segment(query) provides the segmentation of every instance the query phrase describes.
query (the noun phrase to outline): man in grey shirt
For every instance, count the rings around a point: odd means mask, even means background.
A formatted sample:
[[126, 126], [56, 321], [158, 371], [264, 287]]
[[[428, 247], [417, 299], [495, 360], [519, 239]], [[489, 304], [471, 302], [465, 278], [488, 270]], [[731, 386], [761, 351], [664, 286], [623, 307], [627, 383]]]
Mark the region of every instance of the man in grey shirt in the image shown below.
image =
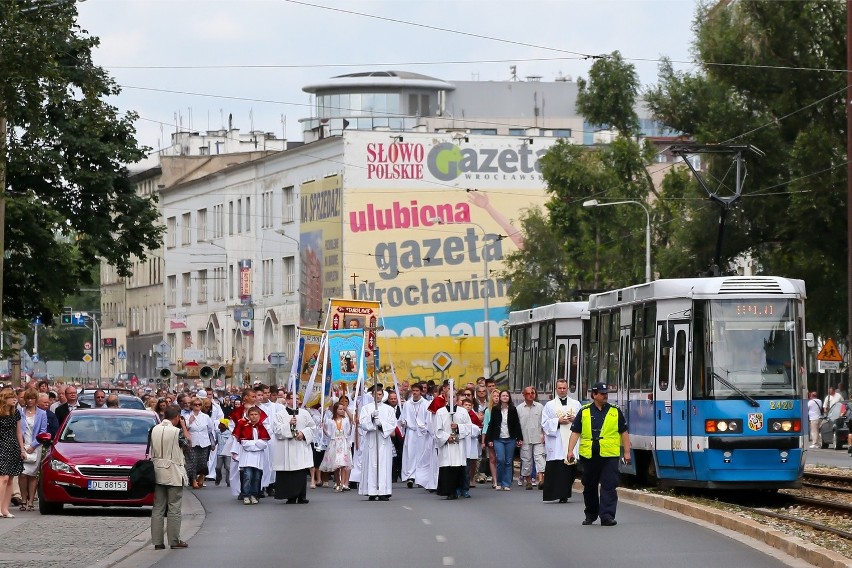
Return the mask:
[[[531, 490], [533, 486], [541, 483], [545, 468], [545, 459], [544, 436], [542, 425], [542, 414], [543, 406], [535, 400], [537, 395], [535, 388], [527, 385], [523, 390], [524, 403], [519, 405], [517, 409], [523, 436], [523, 441], [520, 452], [521, 462], [521, 470], [518, 485], [525, 485], [527, 490]], [[534, 462], [538, 479], [532, 480], [532, 466]]]

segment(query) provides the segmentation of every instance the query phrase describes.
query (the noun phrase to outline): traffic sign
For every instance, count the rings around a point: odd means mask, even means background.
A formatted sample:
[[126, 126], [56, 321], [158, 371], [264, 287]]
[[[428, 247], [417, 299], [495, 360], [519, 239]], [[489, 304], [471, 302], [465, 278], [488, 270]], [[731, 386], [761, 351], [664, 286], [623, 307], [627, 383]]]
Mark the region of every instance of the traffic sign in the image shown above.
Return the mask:
[[84, 350], [89, 350], [89, 352], [92, 348], [92, 343], [88, 341], [87, 340], [84, 344]]
[[165, 356], [171, 350], [169, 345], [166, 341], [162, 341], [155, 345], [155, 351], [162, 356]]
[[127, 358], [127, 352], [125, 351], [118, 351], [117, 354], [117, 358], [120, 360], [126, 360]]
[[31, 358], [33, 363], [36, 363], [40, 362], [40, 356], [36, 353], [34, 354], [33, 354]]
[[91, 362], [92, 360], [92, 356], [88, 354], [85, 354], [83, 357], [83, 361], [87, 363]]
[[836, 344], [831, 337], [830, 339], [829, 337], [817, 356], [817, 360], [821, 361], [842, 362], [843, 359]]

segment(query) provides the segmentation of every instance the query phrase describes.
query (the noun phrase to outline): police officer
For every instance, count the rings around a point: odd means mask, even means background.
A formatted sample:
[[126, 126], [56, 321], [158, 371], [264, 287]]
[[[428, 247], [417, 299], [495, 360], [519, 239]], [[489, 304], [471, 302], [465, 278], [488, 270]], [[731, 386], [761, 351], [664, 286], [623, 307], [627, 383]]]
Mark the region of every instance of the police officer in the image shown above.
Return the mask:
[[613, 526], [617, 524], [615, 518], [617, 502], [618, 464], [623, 449], [623, 461], [630, 464], [631, 458], [630, 444], [627, 428], [627, 422], [619, 408], [608, 404], [608, 387], [607, 383], [597, 382], [591, 388], [593, 402], [582, 407], [573, 421], [566, 462], [573, 463], [576, 459], [573, 452], [576, 442], [580, 439], [579, 452], [583, 470], [582, 478], [585, 507], [585, 519], [581, 524], [589, 526], [600, 516], [602, 526]]

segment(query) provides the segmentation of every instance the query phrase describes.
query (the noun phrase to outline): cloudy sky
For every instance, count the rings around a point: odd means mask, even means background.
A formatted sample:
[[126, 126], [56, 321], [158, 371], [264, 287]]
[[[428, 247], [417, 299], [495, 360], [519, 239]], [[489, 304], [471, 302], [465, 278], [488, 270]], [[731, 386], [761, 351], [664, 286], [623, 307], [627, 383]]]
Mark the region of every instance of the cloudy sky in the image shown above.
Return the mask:
[[560, 75], [586, 76], [591, 62], [583, 56], [618, 51], [635, 64], [644, 84], [655, 83], [658, 57], [665, 55], [677, 61], [689, 61], [695, 0], [121, 0], [88, 0], [78, 5], [80, 27], [102, 40], [94, 60], [108, 70], [125, 91], [112, 102], [122, 110], [134, 110], [141, 116], [137, 124], [139, 142], [156, 149], [167, 144], [176, 122], [198, 131], [221, 128], [232, 113], [235, 127], [283, 133], [291, 140], [302, 140], [299, 119], [310, 115], [310, 97], [301, 87], [340, 74], [379, 69], [409, 70], [448, 80], [509, 80], [511, 66], [516, 65], [518, 77], [537, 76], [548, 82]]

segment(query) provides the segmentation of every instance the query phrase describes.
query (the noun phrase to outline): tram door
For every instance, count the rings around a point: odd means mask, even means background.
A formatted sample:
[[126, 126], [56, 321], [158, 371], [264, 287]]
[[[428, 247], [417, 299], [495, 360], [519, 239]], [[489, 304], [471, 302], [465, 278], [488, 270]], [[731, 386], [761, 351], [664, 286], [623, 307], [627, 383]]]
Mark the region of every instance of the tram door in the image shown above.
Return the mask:
[[655, 383], [655, 443], [658, 465], [664, 467], [691, 468], [689, 449], [689, 411], [687, 397], [687, 380], [689, 364], [688, 339], [689, 322], [673, 322], [669, 330], [674, 335], [664, 342], [666, 322], [659, 323], [657, 330], [657, 361]]
[[557, 358], [556, 375], [553, 386], [555, 390], [555, 379], [563, 378], [568, 381], [569, 396], [579, 401], [585, 400], [585, 393], [583, 389], [580, 364], [581, 363], [580, 348], [580, 337], [557, 338]]

